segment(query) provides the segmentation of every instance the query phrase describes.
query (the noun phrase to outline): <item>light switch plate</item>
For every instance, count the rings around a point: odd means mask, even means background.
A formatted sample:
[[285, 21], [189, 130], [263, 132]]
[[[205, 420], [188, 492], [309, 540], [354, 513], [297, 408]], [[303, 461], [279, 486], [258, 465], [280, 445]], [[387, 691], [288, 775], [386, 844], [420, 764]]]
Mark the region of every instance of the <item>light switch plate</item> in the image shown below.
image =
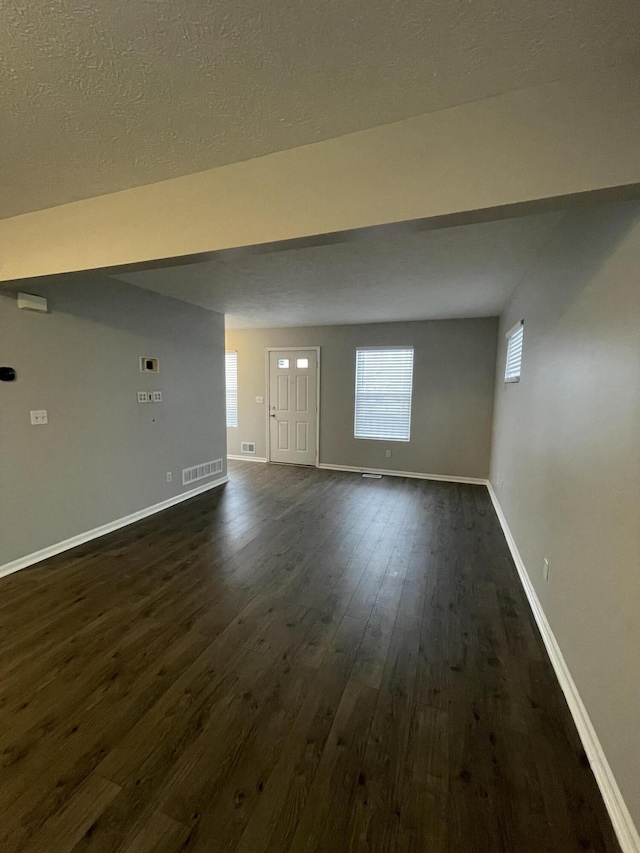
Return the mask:
[[30, 414], [31, 424], [34, 425], [42, 425], [48, 423], [48, 414], [47, 410], [31, 410]]
[[255, 403], [258, 404], [263, 404], [264, 402], [264, 397], [262, 396], [256, 396], [255, 399]]

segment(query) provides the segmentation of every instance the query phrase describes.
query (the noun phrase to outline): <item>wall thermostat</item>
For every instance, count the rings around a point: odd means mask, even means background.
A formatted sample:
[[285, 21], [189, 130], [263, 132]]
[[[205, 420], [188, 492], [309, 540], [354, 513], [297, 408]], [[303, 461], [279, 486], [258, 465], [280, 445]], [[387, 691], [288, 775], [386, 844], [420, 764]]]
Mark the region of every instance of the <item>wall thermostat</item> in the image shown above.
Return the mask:
[[14, 369], [10, 367], [0, 367], [0, 381], [6, 382], [10, 382], [15, 381], [16, 377], [16, 373]]
[[149, 357], [140, 357], [140, 371], [144, 372], [159, 373], [159, 361], [157, 358]]

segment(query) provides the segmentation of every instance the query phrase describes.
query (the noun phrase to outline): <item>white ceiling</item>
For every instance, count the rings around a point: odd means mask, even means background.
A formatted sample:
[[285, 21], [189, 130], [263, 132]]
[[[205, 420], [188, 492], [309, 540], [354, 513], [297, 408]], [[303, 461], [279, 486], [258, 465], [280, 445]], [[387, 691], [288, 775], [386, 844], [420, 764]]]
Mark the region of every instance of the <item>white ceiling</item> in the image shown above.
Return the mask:
[[228, 328], [275, 327], [492, 316], [500, 314], [512, 292], [554, 230], [563, 214], [547, 214], [441, 229], [380, 239], [374, 236], [361, 241], [253, 255], [218, 258], [202, 263], [120, 274], [117, 279], [226, 314]]
[[57, 0], [48, 3], [12, 0], [0, 8], [0, 187], [0, 218], [243, 160], [571, 75], [595, 74], [604, 67], [639, 59], [640, 5], [636, 0], [430, 0], [244, 0], [156, 0]]

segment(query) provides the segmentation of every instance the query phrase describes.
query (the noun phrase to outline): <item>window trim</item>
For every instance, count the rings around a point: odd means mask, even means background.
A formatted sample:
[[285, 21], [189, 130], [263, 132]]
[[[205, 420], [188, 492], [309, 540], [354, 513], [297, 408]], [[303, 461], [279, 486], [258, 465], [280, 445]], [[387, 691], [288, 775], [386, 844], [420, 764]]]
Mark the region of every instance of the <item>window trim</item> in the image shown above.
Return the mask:
[[[225, 351], [225, 400], [226, 422], [226, 428], [229, 429], [238, 428], [238, 353], [234, 350], [229, 351]], [[234, 408], [235, 412], [235, 423], [229, 423], [229, 417], [230, 412], [229, 401], [228, 364], [227, 358], [229, 356], [235, 356], [235, 404]]]
[[[524, 319], [517, 322], [506, 334], [507, 344], [504, 373], [504, 384], [511, 384], [520, 382], [522, 370], [522, 363], [524, 339]], [[520, 338], [519, 349], [519, 360], [517, 364], [517, 375], [514, 370], [509, 371], [509, 366], [511, 355], [512, 342], [517, 334]]]
[[[354, 410], [353, 433], [354, 438], [358, 440], [379, 441], [390, 441], [406, 443], [411, 441], [412, 406], [413, 392], [414, 364], [415, 350], [414, 346], [357, 346], [355, 350], [354, 391]], [[411, 352], [411, 368], [409, 384], [408, 404], [408, 428], [406, 437], [375, 436], [358, 434], [358, 356], [359, 352]]]

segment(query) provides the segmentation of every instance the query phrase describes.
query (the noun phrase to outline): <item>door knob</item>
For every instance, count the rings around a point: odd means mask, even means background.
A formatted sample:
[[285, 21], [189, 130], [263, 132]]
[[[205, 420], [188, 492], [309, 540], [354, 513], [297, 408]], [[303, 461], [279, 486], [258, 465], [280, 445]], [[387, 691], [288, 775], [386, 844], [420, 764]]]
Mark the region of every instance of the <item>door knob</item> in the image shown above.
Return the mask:
[[270, 417], [275, 418], [276, 416], [275, 412], [274, 414], [273, 412], [270, 416]]

